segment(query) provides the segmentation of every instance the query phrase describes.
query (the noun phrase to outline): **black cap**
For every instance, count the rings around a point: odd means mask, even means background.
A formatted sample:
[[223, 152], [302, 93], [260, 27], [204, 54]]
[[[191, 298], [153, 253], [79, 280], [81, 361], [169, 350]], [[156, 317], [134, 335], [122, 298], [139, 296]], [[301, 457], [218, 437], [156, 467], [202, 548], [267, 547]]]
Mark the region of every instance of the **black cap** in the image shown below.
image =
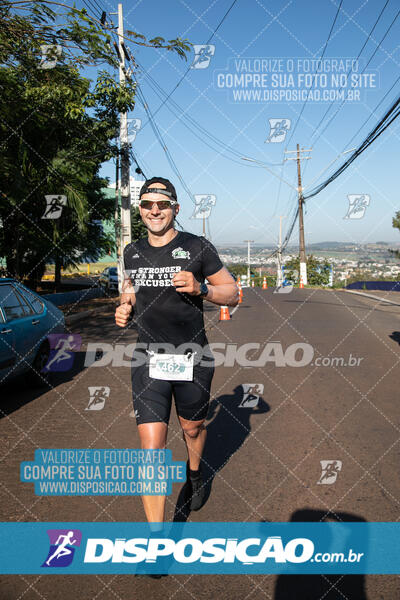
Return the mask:
[[166, 190], [160, 189], [158, 193], [169, 192], [167, 196], [171, 197], [177, 200], [177, 196], [176, 191], [174, 186], [168, 179], [161, 177], [153, 177], [145, 181], [140, 191], [139, 198], [144, 194], [148, 192], [155, 191], [156, 188], [148, 189], [150, 185], [157, 183], [161, 183], [165, 186]]

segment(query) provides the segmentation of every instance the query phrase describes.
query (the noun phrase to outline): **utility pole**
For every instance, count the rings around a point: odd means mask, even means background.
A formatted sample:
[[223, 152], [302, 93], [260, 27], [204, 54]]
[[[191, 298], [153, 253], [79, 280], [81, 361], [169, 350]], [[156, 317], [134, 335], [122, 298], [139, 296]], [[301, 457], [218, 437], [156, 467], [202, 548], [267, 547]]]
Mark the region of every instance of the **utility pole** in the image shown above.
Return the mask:
[[119, 181], [120, 159], [119, 154], [117, 154], [116, 161], [115, 184], [115, 201], [114, 220], [115, 242], [115, 247], [117, 259], [118, 260], [120, 256], [120, 246], [119, 239], [120, 235], [119, 226]]
[[[130, 186], [130, 161], [129, 152], [128, 131], [127, 112], [120, 113], [120, 145], [121, 167], [121, 255], [122, 257], [125, 246], [131, 242], [131, 209]], [[118, 42], [120, 58], [119, 71], [119, 76], [120, 84], [124, 85], [126, 79], [125, 68], [125, 55], [123, 39], [124, 32], [123, 27], [123, 6], [120, 2], [118, 5], [118, 29], [117, 31], [119, 40]]]
[[279, 238], [277, 259], [277, 276], [276, 287], [281, 287], [283, 283], [282, 264], [282, 220], [287, 217], [283, 215], [279, 215], [280, 222], [279, 231]]
[[255, 242], [252, 240], [244, 240], [245, 244], [246, 242], [248, 246], [248, 255], [247, 260], [248, 264], [247, 269], [247, 281], [249, 286], [250, 284], [250, 244]]
[[301, 170], [300, 161], [300, 153], [299, 144], [297, 144], [297, 162], [298, 184], [299, 217], [299, 246], [300, 268], [300, 280], [305, 286], [307, 283], [307, 271], [305, 245], [304, 233], [303, 210], [303, 204], [304, 202], [302, 192]]
[[301, 152], [310, 152], [311, 149], [306, 150], [302, 148], [300, 152], [299, 143], [296, 151], [286, 151], [286, 153], [296, 153], [296, 158], [288, 158], [284, 160], [296, 160], [297, 162], [298, 188], [297, 186], [298, 196], [299, 226], [299, 247], [300, 269], [300, 281], [303, 285], [307, 285], [307, 261], [305, 247], [304, 229], [303, 212], [303, 206], [304, 202], [301, 175], [301, 160], [307, 160], [311, 158], [311, 156], [301, 156]]
[[[119, 158], [116, 165], [120, 164], [120, 179], [116, 178], [116, 194], [118, 185], [121, 195], [120, 232], [118, 260], [118, 269], [119, 291], [122, 292], [123, 272], [123, 253], [125, 248], [131, 241], [131, 206], [130, 183], [130, 163], [127, 112], [120, 113]], [[117, 29], [118, 41], [118, 46], [114, 43], [119, 59], [119, 80], [121, 86], [126, 82], [126, 76], [125, 61], [130, 59], [124, 44], [123, 13], [123, 6], [120, 2], [118, 5], [118, 25]]]

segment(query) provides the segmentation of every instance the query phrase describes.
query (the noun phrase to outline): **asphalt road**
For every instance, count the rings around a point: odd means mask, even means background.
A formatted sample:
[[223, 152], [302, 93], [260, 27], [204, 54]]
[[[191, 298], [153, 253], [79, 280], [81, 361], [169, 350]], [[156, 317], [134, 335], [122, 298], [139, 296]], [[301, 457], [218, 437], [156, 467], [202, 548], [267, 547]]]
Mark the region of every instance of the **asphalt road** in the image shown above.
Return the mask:
[[[379, 304], [373, 300], [335, 291], [296, 289], [288, 294], [273, 294], [273, 290], [245, 289], [244, 300], [228, 322], [218, 322], [219, 308], [207, 304], [206, 319], [209, 341], [233, 345], [260, 344], [247, 352], [248, 365], [219, 366], [215, 374], [207, 424], [208, 438], [204, 457], [210, 479], [208, 503], [198, 512], [181, 516], [193, 521], [397, 521], [400, 515], [398, 383], [399, 379], [400, 307]], [[115, 326], [112, 312], [108, 309], [73, 325], [70, 331], [81, 334], [83, 344], [70, 373], [55, 375], [50, 390], [31, 392], [22, 381], [2, 387], [0, 432], [3, 439], [1, 521], [144, 521], [141, 499], [137, 497], [37, 497], [32, 484], [19, 482], [19, 463], [33, 458], [35, 448], [140, 448], [132, 410], [129, 367], [112, 365], [84, 367], [87, 343], [112, 344], [115, 362], [124, 346], [137, 340], [134, 326], [123, 331]], [[103, 600], [139, 599], [150, 593], [153, 599], [195, 600], [217, 596], [221, 599], [282, 600], [396, 600], [399, 596], [399, 578], [394, 576], [372, 576], [170, 575], [159, 580], [123, 576], [8, 576], [2, 578], [0, 600], [33, 599], [65, 600], [72, 597]], [[174, 411], [170, 423], [168, 446], [175, 460], [186, 460], [184, 445]], [[87, 410], [90, 386], [108, 386], [111, 392], [102, 410]], [[334, 484], [319, 484], [322, 460], [341, 461], [341, 469]], [[257, 402], [243, 407], [243, 383], [264, 385]], [[175, 483], [172, 495], [167, 498], [167, 520], [172, 520], [178, 511], [181, 486]], [[252, 366], [268, 343], [269, 362]]]

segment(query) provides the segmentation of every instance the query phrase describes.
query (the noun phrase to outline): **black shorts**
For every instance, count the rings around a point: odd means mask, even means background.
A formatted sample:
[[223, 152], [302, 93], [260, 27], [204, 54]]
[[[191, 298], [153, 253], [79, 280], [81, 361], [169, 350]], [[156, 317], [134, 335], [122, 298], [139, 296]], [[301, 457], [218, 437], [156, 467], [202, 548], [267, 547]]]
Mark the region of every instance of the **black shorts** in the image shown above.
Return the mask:
[[[202, 420], [206, 418], [209, 404], [211, 383], [214, 373], [214, 361], [209, 359], [209, 366], [194, 364], [192, 381], [174, 381], [154, 379], [149, 376], [149, 368], [148, 363], [137, 366], [133, 365], [131, 370], [133, 403], [137, 425], [154, 422], [164, 422], [168, 425], [172, 402], [172, 395], [174, 397], [177, 414], [183, 418], [192, 421]], [[135, 361], [135, 352], [133, 357]]]

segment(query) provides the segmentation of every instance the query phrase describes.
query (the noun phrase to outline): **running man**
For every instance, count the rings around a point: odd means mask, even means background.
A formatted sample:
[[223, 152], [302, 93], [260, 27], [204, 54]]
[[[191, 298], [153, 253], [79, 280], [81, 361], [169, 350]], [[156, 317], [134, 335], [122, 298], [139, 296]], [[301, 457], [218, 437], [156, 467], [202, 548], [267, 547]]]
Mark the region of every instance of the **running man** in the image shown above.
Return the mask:
[[74, 534], [73, 531], [69, 531], [68, 534], [64, 535], [61, 534], [58, 538], [56, 542], [57, 547], [55, 551], [51, 557], [46, 561], [46, 565], [50, 566], [50, 562], [55, 558], [60, 558], [63, 556], [71, 554], [71, 549], [67, 548], [68, 545], [73, 545], [77, 540], [72, 539]]
[[[207, 414], [214, 367], [213, 357], [207, 349], [208, 343], [204, 329], [203, 300], [219, 305], [235, 306], [238, 301], [238, 289], [236, 283], [222, 263], [214, 246], [206, 238], [175, 230], [175, 219], [179, 211], [175, 188], [169, 180], [159, 177], [145, 181], [140, 193], [139, 208], [141, 217], [148, 231], [148, 237], [127, 245], [124, 252], [125, 286], [121, 295], [121, 304], [116, 310], [115, 319], [118, 326], [125, 327], [130, 319], [134, 307], [139, 336], [140, 347], [134, 350], [132, 366], [132, 388], [134, 408], [142, 449], [162, 449], [166, 447], [168, 426], [173, 395], [188, 454], [187, 469], [187, 500], [190, 510], [199, 510], [203, 504], [205, 491], [202, 477], [201, 460], [206, 438], [204, 423]], [[166, 496], [142, 496], [146, 517], [149, 522], [160, 523], [164, 521]], [[154, 346], [164, 346], [165, 352], [172, 355], [167, 362], [160, 351], [152, 352]], [[168, 369], [179, 373], [180, 379], [174, 380]]]
[[50, 366], [54, 363], [58, 363], [67, 359], [71, 359], [71, 351], [74, 351], [74, 336], [69, 334], [68, 338], [63, 338], [59, 339], [55, 347], [56, 352], [51, 360], [47, 364], [44, 369], [45, 370], [50, 371]]

